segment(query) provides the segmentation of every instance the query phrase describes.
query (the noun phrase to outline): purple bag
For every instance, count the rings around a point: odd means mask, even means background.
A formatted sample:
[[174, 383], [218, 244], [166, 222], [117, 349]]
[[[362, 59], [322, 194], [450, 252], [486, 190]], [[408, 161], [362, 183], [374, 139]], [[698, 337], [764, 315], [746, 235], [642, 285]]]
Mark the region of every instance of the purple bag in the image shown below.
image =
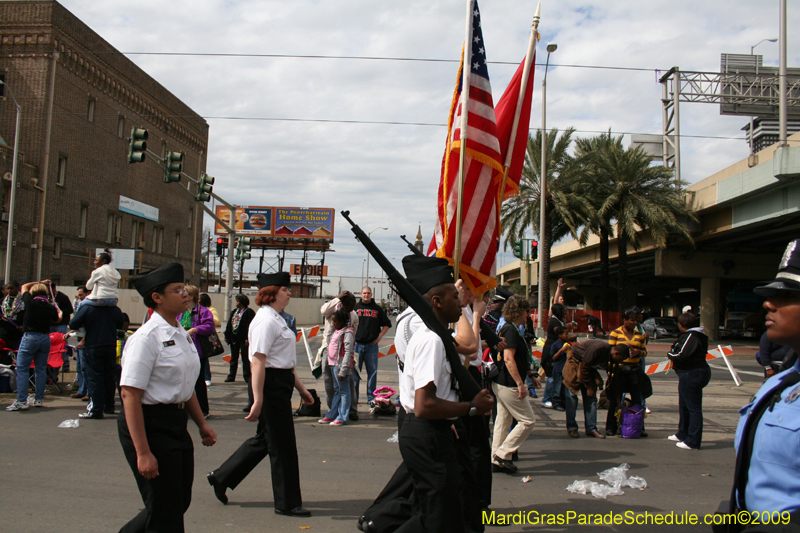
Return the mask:
[[640, 438], [644, 427], [644, 422], [646, 411], [642, 406], [637, 404], [629, 407], [621, 407], [619, 414], [621, 433], [622, 437], [626, 439], [636, 439]]

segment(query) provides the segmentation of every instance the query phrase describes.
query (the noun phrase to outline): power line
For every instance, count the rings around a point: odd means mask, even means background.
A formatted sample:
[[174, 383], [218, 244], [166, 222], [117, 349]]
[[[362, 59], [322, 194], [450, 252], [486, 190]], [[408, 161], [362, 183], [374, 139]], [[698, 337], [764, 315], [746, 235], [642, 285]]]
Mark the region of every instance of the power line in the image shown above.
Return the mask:
[[[455, 63], [459, 63], [460, 59], [398, 57], [334, 55], [275, 54], [217, 53], [187, 52], [126, 52], [106, 51], [74, 50], [67, 53], [99, 55], [120, 53], [126, 56], [149, 56], [204, 57], [287, 59], [352, 60], [406, 62]], [[625, 67], [605, 65], [587, 65], [550, 63], [551, 67], [617, 70], [640, 72], [665, 72], [670, 69], [635, 67]], [[520, 61], [488, 61], [489, 64], [502, 65], [518, 65]], [[41, 50], [23, 52], [26, 53], [41, 53]]]

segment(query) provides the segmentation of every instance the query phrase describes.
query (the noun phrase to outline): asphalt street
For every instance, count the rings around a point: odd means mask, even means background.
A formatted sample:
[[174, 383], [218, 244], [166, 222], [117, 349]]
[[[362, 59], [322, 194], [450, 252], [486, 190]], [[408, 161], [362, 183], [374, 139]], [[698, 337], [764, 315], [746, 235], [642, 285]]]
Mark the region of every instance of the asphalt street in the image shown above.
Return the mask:
[[[523, 512], [533, 520], [545, 513], [565, 517], [568, 512], [577, 513], [569, 525], [524, 524], [490, 528], [486, 531], [710, 531], [710, 526], [577, 525], [580, 514], [666, 513], [703, 515], [714, 511], [730, 491], [734, 461], [733, 439], [740, 407], [746, 404], [762, 382], [752, 347], [736, 348], [733, 361], [744, 382], [736, 388], [722, 361], [712, 361], [712, 381], [705, 390], [703, 448], [699, 451], [679, 449], [667, 439], [677, 428], [677, 380], [674, 372], [653, 376], [654, 394], [647, 402], [652, 411], [646, 422], [649, 437], [641, 440], [585, 438], [567, 438], [564, 413], [540, 408], [541, 400], [532, 400], [537, 421], [533, 432], [520, 451], [518, 475], [494, 474], [492, 508], [499, 514]], [[361, 420], [341, 428], [318, 424], [316, 418], [295, 418], [304, 503], [314, 514], [309, 520], [274, 515], [269, 462], [264, 460], [235, 491], [228, 491], [230, 502], [226, 507], [216, 500], [204, 474], [221, 464], [255, 429], [255, 424], [243, 420], [247, 394], [243, 381], [223, 383], [227, 365], [218, 357], [212, 359], [211, 424], [218, 436], [218, 443], [209, 449], [200, 445], [196, 427], [189, 422], [195, 445], [195, 480], [192, 504], [185, 517], [187, 532], [315, 531], [330, 532], [356, 531], [356, 519], [376, 496], [401, 460], [397, 444], [386, 442], [396, 430], [395, 418], [369, 419], [363, 385], [361, 391]], [[117, 438], [116, 415], [100, 420], [81, 420], [78, 429], [58, 429], [62, 420], [75, 419], [86, 404], [63, 393], [46, 395], [43, 407], [17, 412], [0, 411], [0, 485], [4, 502], [0, 528], [4, 533], [58, 531], [86, 533], [116, 531], [142, 508], [141, 499]], [[628, 474], [642, 477], [648, 482], [645, 490], [624, 488], [625, 494], [604, 499], [564, 491], [573, 480], [599, 480], [596, 473], [623, 463], [631, 465]], [[298, 372], [309, 388], [324, 389], [310, 373], [302, 341], [298, 346]], [[392, 357], [380, 359], [379, 385], [396, 386], [397, 374]], [[658, 362], [668, 347], [667, 343], [652, 345], [648, 363]], [[12, 394], [0, 394], [2, 407], [13, 402]], [[598, 411], [599, 425], [602, 432], [606, 411]], [[315, 338], [310, 347], [315, 350], [320, 342]], [[532, 477], [529, 483], [520, 482], [524, 476]], [[578, 422], [582, 426], [582, 413], [579, 407]]]

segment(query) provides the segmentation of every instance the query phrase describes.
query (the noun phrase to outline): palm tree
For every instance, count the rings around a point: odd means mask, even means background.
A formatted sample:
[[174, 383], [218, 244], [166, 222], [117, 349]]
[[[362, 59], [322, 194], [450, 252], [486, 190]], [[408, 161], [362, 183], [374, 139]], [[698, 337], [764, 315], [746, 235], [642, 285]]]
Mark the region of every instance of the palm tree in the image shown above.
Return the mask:
[[583, 168], [585, 179], [584, 194], [592, 206], [592, 216], [588, 218], [581, 234], [580, 241], [581, 245], [585, 245], [590, 234], [594, 234], [599, 237], [600, 267], [600, 309], [606, 311], [611, 309], [610, 278], [609, 268], [610, 264], [609, 253], [610, 246], [609, 241], [613, 231], [611, 217], [608, 213], [601, 217], [599, 213], [604, 202], [610, 193], [611, 183], [600, 178], [593, 162], [605, 151], [610, 149], [619, 139], [611, 138], [610, 129], [608, 133], [601, 134], [595, 137], [576, 140], [575, 156]]
[[540, 229], [540, 179], [542, 136], [541, 130], [533, 137], [529, 135], [525, 161], [519, 185], [520, 194], [503, 202], [501, 213], [501, 226], [505, 247], [510, 242], [523, 238], [525, 231], [530, 227], [539, 237], [539, 258], [543, 268], [542, 285], [544, 289], [543, 302], [549, 302], [550, 251], [552, 243], [570, 234], [577, 239], [579, 227], [585, 223], [585, 214], [592, 209], [581, 193], [578, 185], [580, 178], [580, 167], [568, 152], [575, 128], [568, 128], [559, 138], [557, 129], [550, 130], [545, 139], [547, 156], [545, 227]]
[[693, 243], [690, 231], [679, 221], [683, 219], [698, 220], [682, 197], [681, 188], [686, 183], [676, 183], [671, 169], [661, 165], [651, 165], [652, 159], [639, 147], [622, 148], [622, 136], [611, 138], [610, 134], [595, 141], [591, 165], [595, 183], [594, 191], [602, 197], [597, 214], [598, 230], [607, 231], [605, 222], [615, 220], [618, 250], [618, 307], [621, 312], [628, 306], [627, 295], [627, 250], [629, 244], [639, 249], [639, 231], [648, 231], [658, 248], [666, 247], [668, 235], [675, 233]]

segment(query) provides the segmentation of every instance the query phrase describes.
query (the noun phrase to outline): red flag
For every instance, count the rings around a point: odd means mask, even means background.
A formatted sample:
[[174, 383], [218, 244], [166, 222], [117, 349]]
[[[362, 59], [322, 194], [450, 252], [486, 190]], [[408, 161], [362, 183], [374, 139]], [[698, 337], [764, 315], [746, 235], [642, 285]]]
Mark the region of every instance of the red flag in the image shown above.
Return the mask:
[[[464, 171], [462, 224], [459, 273], [474, 294], [480, 294], [496, 286], [495, 274], [499, 224], [499, 181], [502, 176], [502, 151], [497, 135], [497, 128], [477, 2], [474, 6], [472, 25], [472, 51], [469, 76], [468, 127]], [[428, 254], [446, 258], [453, 264], [457, 221], [459, 153], [461, 149], [461, 130], [463, 106], [462, 84], [463, 54], [448, 121], [448, 135], [444, 154], [438, 195], [437, 220]]]
[[[526, 153], [531, 112], [531, 106], [533, 87], [533, 68], [531, 68], [524, 97], [522, 102], [516, 136], [513, 146], [513, 154], [507, 175], [505, 191], [501, 200], [505, 200], [519, 194], [519, 183]], [[521, 63], [495, 108], [497, 131], [497, 136], [500, 141], [504, 165], [506, 160], [514, 117], [520, 89], [525, 59]], [[535, 65], [535, 54], [531, 63]]]

